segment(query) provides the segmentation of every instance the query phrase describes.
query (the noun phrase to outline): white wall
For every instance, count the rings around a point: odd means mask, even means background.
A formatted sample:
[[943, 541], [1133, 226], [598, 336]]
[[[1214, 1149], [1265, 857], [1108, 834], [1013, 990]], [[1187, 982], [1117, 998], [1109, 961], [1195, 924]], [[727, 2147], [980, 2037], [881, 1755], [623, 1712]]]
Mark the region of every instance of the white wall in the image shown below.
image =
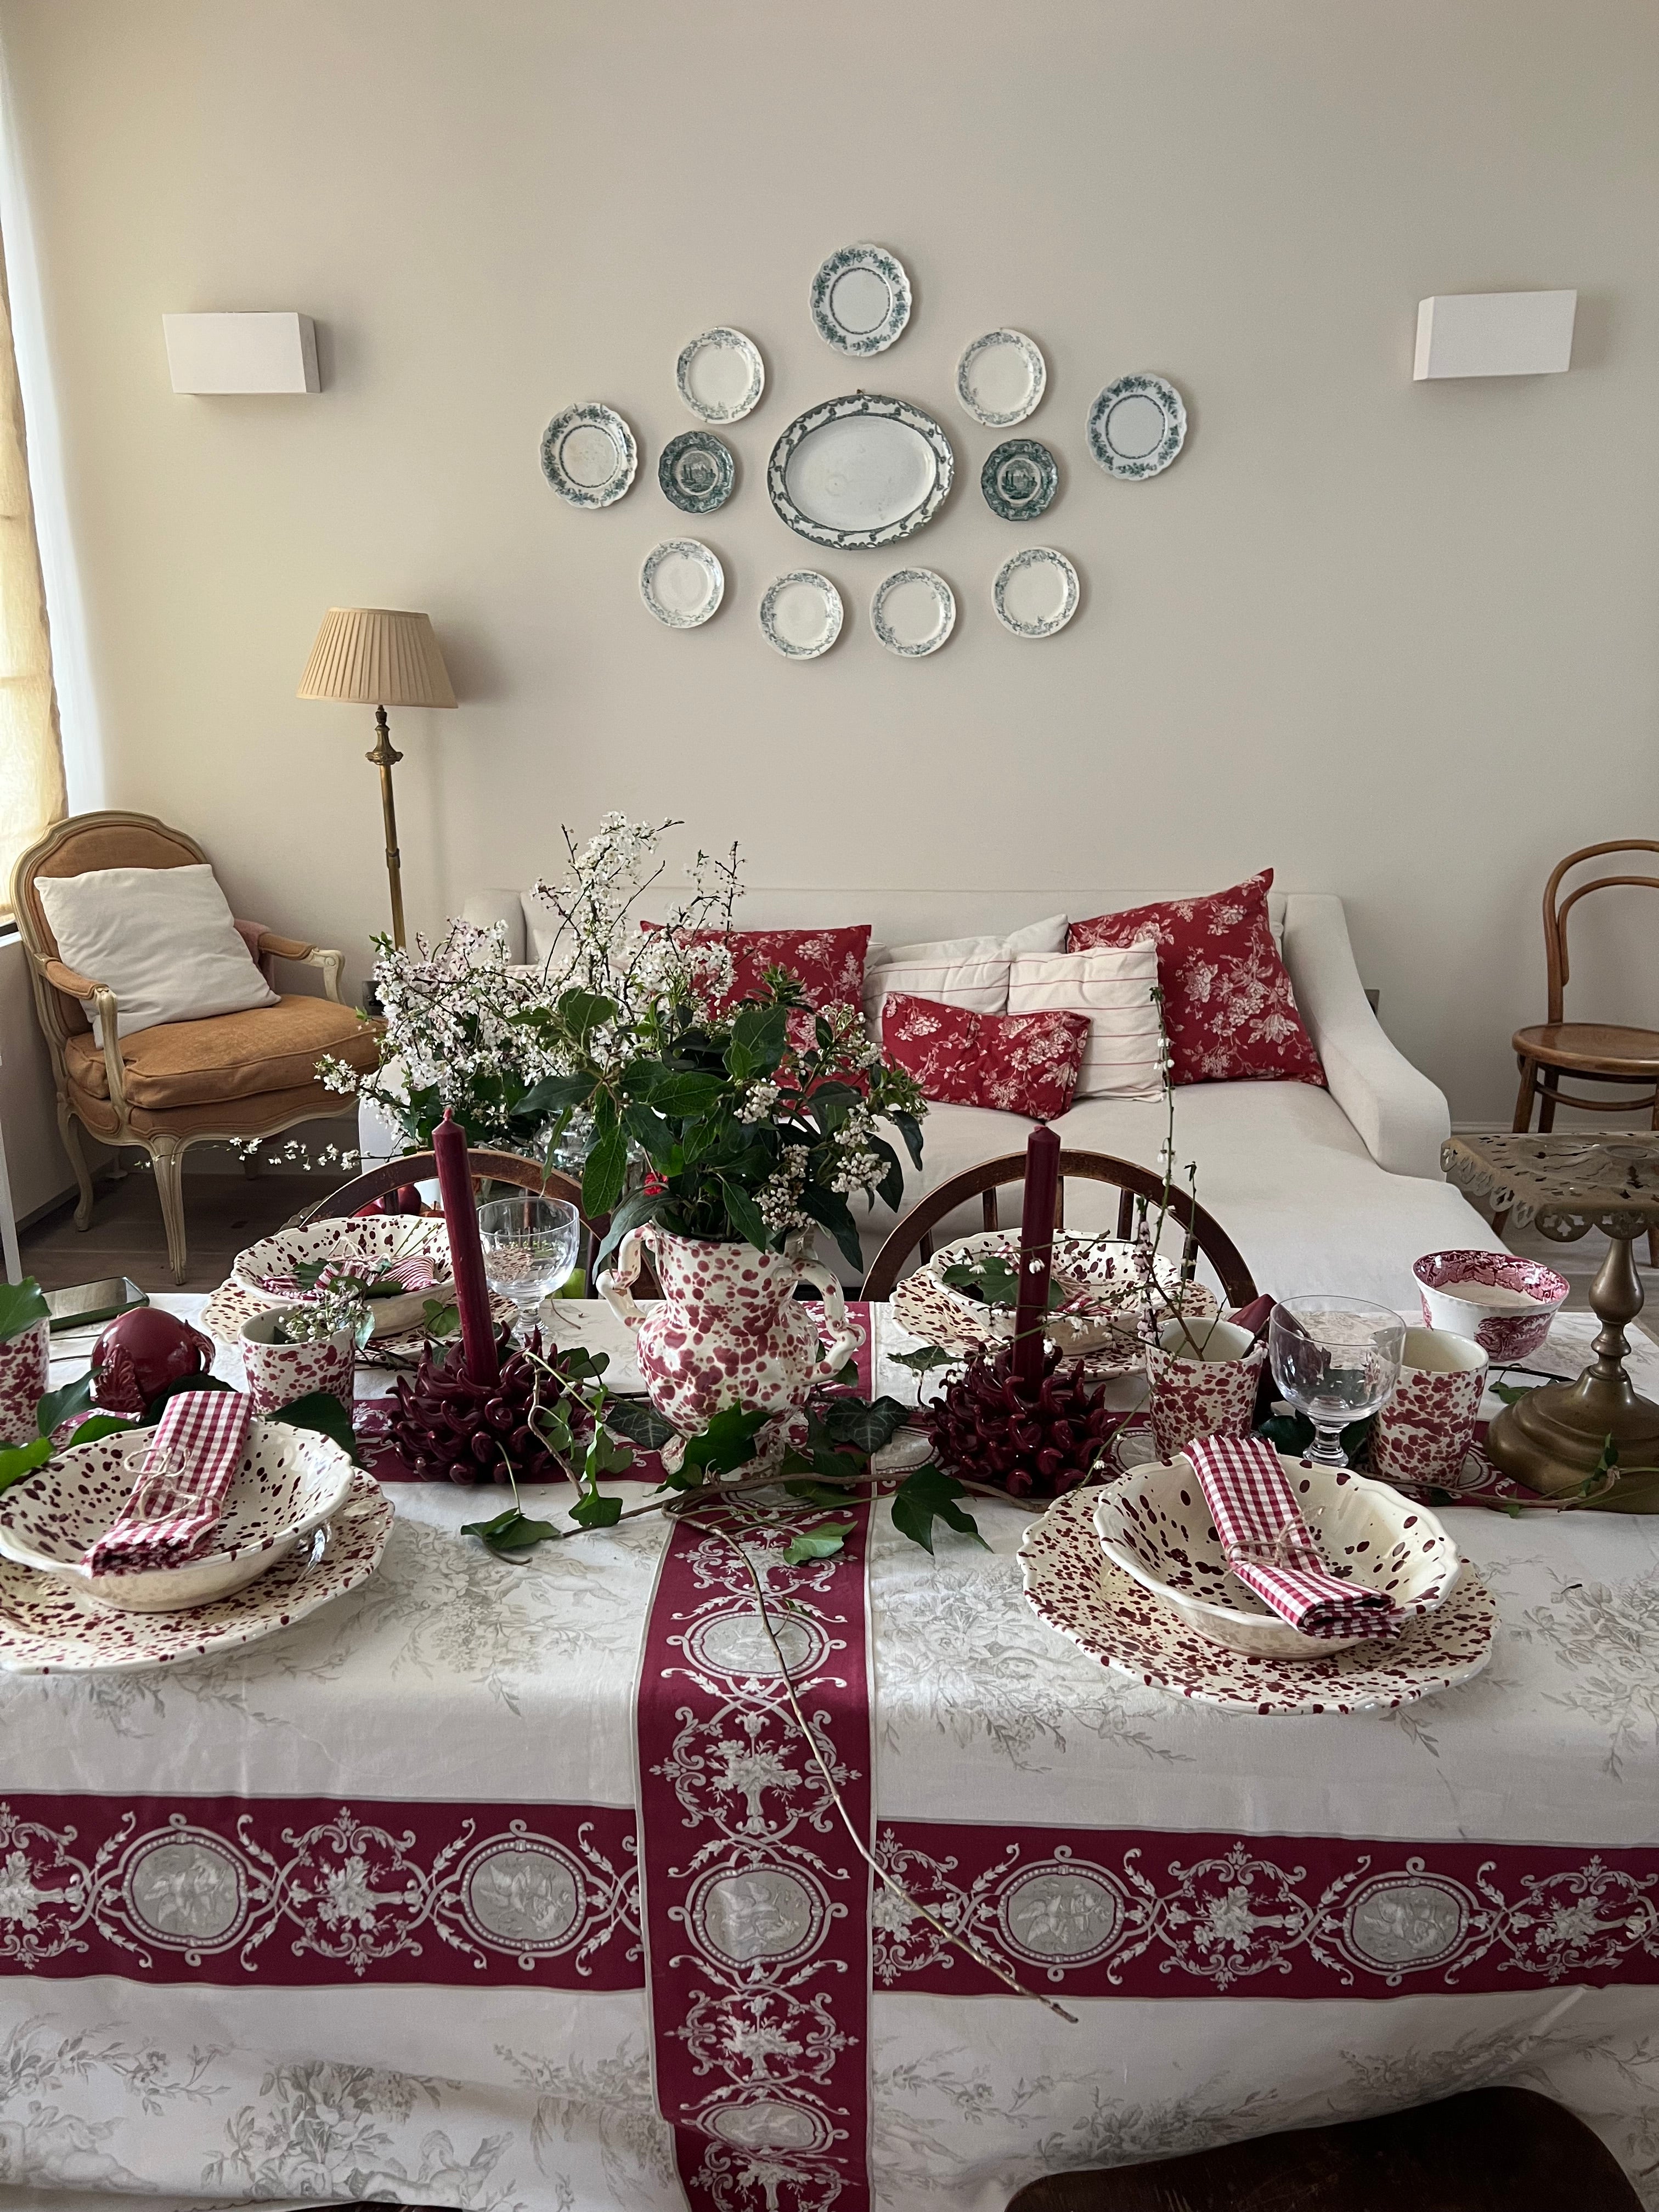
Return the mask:
[[[320, 613], [331, 601], [429, 608], [463, 700], [459, 712], [396, 719], [411, 911], [430, 925], [475, 884], [526, 879], [605, 807], [685, 814], [705, 842], [740, 837], [757, 883], [847, 885], [1223, 883], [1271, 861], [1285, 887], [1340, 891], [1389, 1028], [1470, 1116], [1507, 1112], [1510, 1029], [1541, 1011], [1536, 897], [1549, 862], [1577, 842], [1656, 828], [1659, 9], [1635, 0], [872, 0], [537, 4], [523, 0], [0, 0], [0, 21], [33, 214], [111, 799], [186, 823], [216, 855], [238, 910], [357, 947], [385, 914], [368, 714], [293, 697]], [[863, 383], [930, 407], [956, 441], [961, 479], [940, 519], [907, 550], [950, 577], [962, 606], [956, 637], [934, 659], [903, 665], [876, 644], [864, 610], [896, 554], [818, 555], [784, 530], [764, 496], [766, 453], [802, 406]], [[1036, 532], [1079, 563], [1084, 609], [1054, 641], [1013, 641], [989, 613], [990, 577], [1022, 533], [988, 515], [975, 479], [992, 442], [953, 404], [952, 365], [965, 340], [1000, 321], [1029, 329], [1048, 356], [1049, 393], [1029, 427], [1059, 453], [1062, 494]], [[702, 528], [727, 567], [726, 605], [704, 631], [664, 632], [638, 602], [641, 556], [684, 524], [655, 487], [661, 444], [690, 423], [672, 381], [684, 339], [722, 319], [749, 330], [767, 357], [766, 400], [730, 437], [743, 472], [736, 499]], [[1566, 377], [1413, 386], [1415, 302], [1435, 291], [1577, 286], [1577, 367]], [[167, 389], [163, 311], [295, 307], [319, 319], [325, 391], [312, 399], [185, 399]], [[807, 287], [825, 251], [867, 236], [899, 252], [916, 288], [911, 330], [874, 363], [848, 365], [812, 332]], [[1108, 377], [1141, 366], [1173, 376], [1191, 410], [1186, 454], [1146, 485], [1109, 482], [1086, 456], [1085, 410]], [[585, 397], [615, 403], [642, 441], [640, 483], [608, 513], [573, 513], [543, 483], [537, 442], [556, 408]], [[827, 567], [849, 601], [849, 630], [822, 663], [785, 665], [760, 641], [754, 611], [766, 580], [803, 559]]]

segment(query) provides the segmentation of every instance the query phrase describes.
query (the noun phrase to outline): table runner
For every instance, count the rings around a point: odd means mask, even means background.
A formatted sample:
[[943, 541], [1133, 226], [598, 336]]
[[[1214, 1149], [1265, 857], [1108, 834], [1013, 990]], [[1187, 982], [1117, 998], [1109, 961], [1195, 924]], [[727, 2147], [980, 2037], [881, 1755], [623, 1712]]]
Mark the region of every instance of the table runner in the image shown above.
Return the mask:
[[[681, 1708], [725, 1745], [726, 1720], [760, 1715], [754, 1743], [797, 1786], [758, 1796], [763, 1820], [805, 1793], [772, 1725], [776, 1684], [744, 1673], [733, 1591], [653, 1520], [629, 1523], [509, 1568], [457, 1539], [477, 1495], [401, 1485], [382, 1574], [349, 1599], [257, 1648], [162, 1676], [0, 1682], [0, 2203], [74, 2212], [121, 2191], [155, 2211], [378, 2195], [479, 2212], [813, 2212], [866, 2190], [876, 2212], [996, 2212], [1033, 2175], [1356, 2115], [1487, 2081], [1517, 2079], [1561, 2096], [1599, 2129], [1659, 2203], [1659, 2058], [1651, 2039], [1659, 1810], [1659, 1532], [1653, 1524], [1581, 1515], [1523, 1521], [1462, 1509], [1447, 1516], [1498, 1595], [1503, 1630], [1492, 1668], [1463, 1690], [1390, 1715], [1265, 1721], [1204, 1711], [1109, 1674], [1036, 1620], [1020, 1598], [1015, 1553], [1025, 1516], [977, 1507], [988, 1555], [950, 1537], [933, 1559], [903, 1541], [878, 1510], [857, 1572], [813, 1600], [863, 1626], [872, 1691], [860, 1759], [848, 1747], [842, 1686], [860, 1686], [845, 1652], [808, 1708], [869, 1778], [866, 1816], [882, 1857], [919, 1900], [956, 1912], [1027, 1984], [1057, 1995], [1080, 2019], [1073, 2027], [1000, 1989], [878, 1891], [863, 1954], [875, 1962], [867, 1996], [855, 1982], [856, 1913], [805, 1959], [780, 1964], [799, 1898], [731, 1856], [750, 1842], [685, 1826], [671, 1762]], [[813, 1967], [782, 1996], [809, 2008], [829, 1984], [830, 2036], [855, 2039], [804, 2084], [772, 2019], [726, 2050], [680, 2033], [720, 2004], [719, 1944], [757, 1990]], [[637, 1762], [634, 1686], [660, 1656], [670, 1751]], [[772, 2141], [732, 2142], [680, 2121], [736, 2109]], [[807, 1824], [810, 1850], [830, 1865], [842, 1838]], [[773, 1885], [709, 1898], [733, 1870]]]

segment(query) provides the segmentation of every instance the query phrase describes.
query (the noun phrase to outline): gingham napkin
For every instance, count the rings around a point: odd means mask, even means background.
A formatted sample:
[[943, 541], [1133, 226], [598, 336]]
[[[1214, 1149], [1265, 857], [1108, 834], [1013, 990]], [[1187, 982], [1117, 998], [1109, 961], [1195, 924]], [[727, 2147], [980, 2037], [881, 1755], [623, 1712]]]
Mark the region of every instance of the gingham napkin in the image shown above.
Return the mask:
[[418, 1254], [382, 1263], [374, 1261], [329, 1262], [323, 1268], [312, 1287], [302, 1286], [297, 1275], [291, 1273], [259, 1278], [259, 1286], [270, 1293], [289, 1297], [306, 1298], [343, 1279], [369, 1275], [374, 1281], [396, 1285], [406, 1292], [429, 1287], [441, 1279], [438, 1267], [428, 1255]]
[[1185, 1451], [1197, 1474], [1232, 1574], [1281, 1618], [1310, 1638], [1390, 1637], [1399, 1634], [1403, 1617], [1383, 1595], [1332, 1576], [1302, 1515], [1276, 1450], [1261, 1437], [1216, 1436], [1190, 1443]]
[[250, 1399], [236, 1392], [191, 1389], [170, 1399], [153, 1433], [152, 1451], [159, 1457], [170, 1447], [184, 1455], [185, 1471], [171, 1482], [165, 1476], [140, 1474], [121, 1516], [83, 1555], [82, 1564], [94, 1573], [134, 1571], [179, 1565], [203, 1548], [219, 1520], [231, 1481], [243, 1456], [252, 1406]]

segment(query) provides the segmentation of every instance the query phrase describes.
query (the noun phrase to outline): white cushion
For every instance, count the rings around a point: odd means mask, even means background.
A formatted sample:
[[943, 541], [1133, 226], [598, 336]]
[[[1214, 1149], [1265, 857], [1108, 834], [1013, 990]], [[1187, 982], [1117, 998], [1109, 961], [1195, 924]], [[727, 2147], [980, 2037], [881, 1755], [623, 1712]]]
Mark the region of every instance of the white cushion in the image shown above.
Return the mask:
[[1152, 993], [1158, 981], [1157, 945], [1148, 941], [1124, 948], [1096, 948], [1073, 953], [1025, 954], [1013, 960], [1006, 1004], [1010, 1014], [1062, 1010], [1087, 1017], [1090, 1030], [1075, 1096], [1078, 1100], [1101, 1096], [1148, 1099], [1160, 1096], [1161, 1024]]
[[[114, 992], [118, 1005], [118, 1034], [122, 1036], [165, 1023], [209, 1017], [275, 1005], [278, 1000], [251, 957], [210, 866], [198, 863], [185, 866], [100, 870], [67, 878], [37, 877], [34, 884], [64, 964]], [[101, 1024], [93, 1014], [94, 1037], [102, 1045]]]
[[936, 961], [954, 962], [1013, 956], [1024, 952], [1049, 952], [1064, 951], [1069, 917], [1060, 913], [1004, 935], [984, 935], [872, 948], [869, 956], [871, 964], [904, 963]]
[[864, 1012], [873, 1036], [880, 1040], [882, 1008], [888, 995], [901, 994], [984, 1013], [1000, 1014], [1006, 1009], [1011, 966], [1009, 957], [1005, 956], [956, 961], [939, 958], [883, 964], [866, 970], [863, 992]]

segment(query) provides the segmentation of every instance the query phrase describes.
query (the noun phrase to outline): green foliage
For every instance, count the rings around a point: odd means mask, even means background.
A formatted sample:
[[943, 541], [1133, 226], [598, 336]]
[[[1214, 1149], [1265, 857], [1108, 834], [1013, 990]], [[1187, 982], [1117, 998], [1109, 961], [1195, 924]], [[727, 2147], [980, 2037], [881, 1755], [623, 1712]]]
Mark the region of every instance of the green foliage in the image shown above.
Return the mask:
[[99, 1441], [110, 1435], [127, 1431], [135, 1425], [130, 1418], [109, 1414], [96, 1414], [79, 1425], [70, 1438], [70, 1447]]
[[86, 1374], [54, 1391], [50, 1391], [41, 1396], [37, 1405], [37, 1428], [40, 1437], [48, 1437], [59, 1425], [78, 1413], [83, 1412], [93, 1403], [94, 1378], [89, 1370]]
[[0, 1284], [0, 1343], [10, 1342], [37, 1322], [49, 1320], [49, 1309], [36, 1279], [27, 1275], [16, 1284]]
[[908, 1419], [912, 1409], [890, 1397], [882, 1396], [868, 1403], [855, 1397], [830, 1398], [824, 1402], [821, 1414], [823, 1429], [830, 1443], [871, 1455], [883, 1449]]
[[610, 1430], [641, 1450], [660, 1451], [678, 1432], [659, 1414], [646, 1398], [608, 1398], [604, 1409], [604, 1419]]
[[459, 1309], [454, 1304], [436, 1298], [428, 1298], [423, 1302], [423, 1326], [426, 1336], [437, 1340], [451, 1338], [459, 1332], [460, 1324]]
[[24, 1445], [0, 1448], [0, 1491], [3, 1491], [45, 1462], [52, 1455], [51, 1437], [44, 1435]]
[[891, 1499], [893, 1525], [902, 1534], [930, 1553], [933, 1552], [933, 1524], [936, 1519], [988, 1549], [972, 1516], [955, 1502], [965, 1494], [963, 1485], [933, 1464], [916, 1469], [899, 1485]]
[[477, 1536], [495, 1556], [509, 1559], [520, 1559], [539, 1543], [558, 1538], [562, 1533], [551, 1522], [526, 1517], [516, 1504], [487, 1522], [463, 1524], [460, 1533]]
[[785, 1552], [786, 1564], [797, 1565], [836, 1555], [843, 1548], [844, 1540], [856, 1524], [849, 1522], [822, 1524], [811, 1531], [796, 1534]]
[[268, 1418], [277, 1422], [322, 1434], [342, 1448], [354, 1466], [362, 1465], [349, 1407], [333, 1393], [318, 1391], [308, 1393], [279, 1408]]
[[[1018, 1304], [1019, 1273], [1017, 1266], [1000, 1255], [988, 1255], [971, 1263], [952, 1263], [940, 1272], [945, 1285], [978, 1297], [988, 1305], [1012, 1310]], [[1048, 1291], [1048, 1310], [1055, 1310], [1066, 1302], [1063, 1288], [1051, 1280]]]
[[771, 1416], [765, 1409], [747, 1411], [733, 1406], [716, 1413], [702, 1430], [688, 1441], [680, 1469], [670, 1480], [673, 1487], [688, 1487], [708, 1476], [731, 1474], [755, 1459], [755, 1435]]
[[919, 1375], [925, 1375], [941, 1367], [960, 1364], [960, 1355], [946, 1352], [936, 1346], [924, 1346], [913, 1352], [891, 1355], [894, 1364], [903, 1366]]

